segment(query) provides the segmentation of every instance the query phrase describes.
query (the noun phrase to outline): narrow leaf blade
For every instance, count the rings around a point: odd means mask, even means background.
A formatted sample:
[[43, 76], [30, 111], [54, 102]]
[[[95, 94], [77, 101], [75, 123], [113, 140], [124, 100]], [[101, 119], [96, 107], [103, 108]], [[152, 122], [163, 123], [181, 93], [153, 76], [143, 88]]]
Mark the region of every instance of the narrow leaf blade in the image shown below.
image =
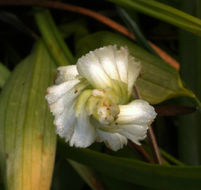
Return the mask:
[[193, 33], [197, 35], [201, 36], [201, 21], [200, 19], [190, 15], [177, 9], [160, 2], [153, 0], [107, 0], [109, 1], [122, 6], [139, 11], [140, 12], [164, 21], [174, 25], [178, 27]]
[[61, 66], [65, 65], [72, 64], [74, 63], [74, 59], [69, 49], [66, 45], [64, 40], [59, 32], [49, 11], [45, 9], [36, 9], [35, 14], [35, 19], [43, 38], [48, 50], [54, 59], [57, 65]]
[[56, 145], [56, 136], [51, 115], [49, 112], [44, 96], [45, 96], [45, 90], [49, 85], [53, 77], [55, 68], [43, 44], [42, 43], [38, 43], [30, 56], [29, 56], [19, 64], [12, 74], [7, 84], [3, 89], [0, 98], [0, 164], [4, 178], [4, 182], [7, 189], [24, 190], [34, 189], [43, 190], [48, 190], [50, 187], [53, 168]]

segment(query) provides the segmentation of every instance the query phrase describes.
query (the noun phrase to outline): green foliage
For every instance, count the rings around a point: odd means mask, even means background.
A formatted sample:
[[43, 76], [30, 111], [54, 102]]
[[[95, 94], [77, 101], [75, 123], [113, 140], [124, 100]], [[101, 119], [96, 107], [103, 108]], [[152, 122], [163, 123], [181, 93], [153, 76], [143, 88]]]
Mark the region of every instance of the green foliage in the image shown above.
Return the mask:
[[119, 5], [123, 6], [127, 8], [136, 10], [142, 13], [156, 18], [166, 22], [174, 25], [178, 27], [193, 33], [199, 36], [201, 36], [201, 20], [186, 13], [167, 5], [153, 0], [107, 0]]
[[[181, 31], [180, 34], [180, 45], [181, 67], [181, 74], [183, 79], [188, 86], [196, 93], [199, 98], [201, 98], [201, 58], [200, 54], [201, 48], [201, 38], [193, 35], [189, 33]], [[179, 117], [178, 135], [179, 149], [179, 153], [180, 157], [185, 163], [192, 164], [201, 164], [201, 148], [200, 150], [201, 142], [200, 136], [201, 130], [200, 126], [201, 120], [200, 114], [201, 113], [197, 112], [184, 117], [184, 116]], [[194, 14], [200, 18], [201, 18], [200, 10], [201, 11], [200, 1], [194, 0], [190, 2], [186, 1], [182, 1], [182, 9], [190, 13]], [[180, 100], [188, 104], [192, 103], [188, 100]]]
[[177, 166], [155, 165], [132, 159], [119, 157], [110, 156], [103, 153], [96, 152], [88, 149], [71, 148], [62, 142], [61, 141], [58, 147], [59, 152], [62, 152], [66, 157], [77, 161], [83, 164], [85, 164], [105, 174], [121, 180], [123, 180], [131, 183], [135, 183], [143, 186], [148, 187], [159, 189], [170, 190], [168, 189], [176, 190], [181, 189], [185, 190], [192, 189], [196, 190], [200, 189], [201, 183], [201, 176], [199, 175], [201, 171], [201, 167], [199, 166], [189, 167], [191, 166]]
[[57, 65], [61, 66], [64, 65], [73, 64], [74, 62], [73, 56], [72, 55], [69, 49], [66, 45], [56, 26], [53, 20], [49, 11], [48, 10], [40, 9], [36, 9], [35, 12], [35, 18], [40, 31], [42, 35], [44, 41], [47, 47], [47, 48], [54, 59]]
[[52, 83], [52, 79], [55, 74], [55, 67], [44, 46], [41, 42], [38, 42], [31, 54], [18, 65], [11, 75], [8, 81], [4, 87], [1, 94], [0, 101], [0, 165], [6, 189], [25, 190], [33, 188], [40, 190], [49, 189], [51, 182], [52, 173], [54, 162], [54, 158], [56, 146], [56, 136], [53, 125], [53, 121], [44, 98], [45, 94], [45, 89]]
[[[128, 27], [145, 49], [140, 48], [132, 41], [121, 35], [102, 30], [106, 29], [97, 23], [81, 16], [76, 16], [70, 13], [56, 16], [59, 21], [64, 17], [64, 21], [58, 28], [48, 9], [38, 8], [33, 9], [35, 21], [41, 34], [41, 39], [28, 27], [16, 16], [7, 12], [0, 13], [0, 19], [26, 34], [38, 39], [30, 55], [18, 64], [18, 60], [14, 61], [16, 68], [11, 72], [0, 62], [0, 86], [1, 90], [0, 99], [0, 161], [1, 177], [7, 190], [42, 190], [49, 189], [53, 180], [52, 190], [67, 189], [83, 189], [90, 188], [94, 190], [102, 190], [106, 189], [115, 190], [129, 190], [133, 189], [142, 190], [154, 190], [158, 189], [169, 190], [187, 189], [199, 190], [201, 185], [201, 166], [187, 166], [164, 151], [160, 149], [163, 160], [163, 165], [151, 164], [141, 161], [139, 154], [126, 148], [117, 152], [110, 152], [100, 145], [97, 149], [96, 145], [90, 149], [72, 148], [60, 140], [57, 153], [61, 159], [54, 164], [56, 145], [56, 139], [55, 128], [45, 100], [45, 90], [52, 83], [56, 73], [56, 66], [63, 66], [75, 63], [75, 59], [86, 53], [99, 47], [114, 44], [118, 46], [127, 46], [131, 54], [142, 63], [142, 71], [136, 85], [141, 97], [152, 104], [159, 104], [177, 96], [181, 104], [191, 104], [191, 102], [182, 100], [181, 96], [193, 98], [201, 106], [200, 99], [201, 74], [200, 58], [201, 43], [200, 39], [201, 33], [201, 20], [188, 14], [167, 5], [154, 0], [106, 0], [126, 8], [113, 11], [111, 15], [115, 16], [119, 13]], [[180, 44], [181, 68], [182, 80], [178, 71], [177, 71], [158, 57], [149, 45], [139, 29], [139, 25], [128, 14], [127, 10], [133, 10], [161, 20], [192, 33], [180, 33]], [[172, 118], [179, 128], [177, 137], [179, 158], [186, 163], [193, 164], [200, 164], [201, 153], [200, 127], [200, 112], [180, 117], [178, 122]], [[192, 14], [195, 6], [195, 16], [200, 17], [201, 3], [196, 0], [190, 2], [183, 0], [182, 4], [186, 6], [185, 10]], [[150, 156], [153, 157], [150, 147], [145, 142], [143, 146]], [[183, 78], [191, 90], [183, 86]], [[54, 179], [52, 180], [53, 169], [55, 165]], [[164, 134], [171, 139], [173, 135]], [[16, 58], [11, 55], [8, 60]], [[23, 43], [27, 50], [30, 47]], [[10, 69], [13, 66], [6, 62]], [[141, 26], [148, 24], [140, 22]], [[72, 53], [75, 48], [76, 56]], [[110, 15], [106, 10], [105, 14]], [[177, 144], [174, 144], [174, 151]]]

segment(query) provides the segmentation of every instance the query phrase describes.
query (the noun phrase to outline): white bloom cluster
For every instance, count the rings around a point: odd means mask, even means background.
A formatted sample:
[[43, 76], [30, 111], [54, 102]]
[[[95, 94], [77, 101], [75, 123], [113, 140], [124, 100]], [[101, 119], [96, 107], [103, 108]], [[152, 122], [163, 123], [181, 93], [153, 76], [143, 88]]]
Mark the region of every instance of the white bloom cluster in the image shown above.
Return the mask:
[[56, 133], [63, 137], [71, 146], [82, 147], [89, 147], [94, 141], [103, 142], [110, 148], [115, 151], [121, 148], [126, 144], [128, 139], [137, 144], [140, 145], [139, 141], [144, 139], [146, 137], [147, 129], [156, 116], [156, 114], [153, 107], [143, 100], [136, 100], [130, 101], [133, 91], [133, 87], [141, 69], [141, 64], [134, 57], [130, 56], [127, 48], [125, 46], [118, 49], [116, 45], [112, 46], [110, 45], [92, 51], [79, 59], [76, 65], [58, 67], [58, 75], [54, 85], [48, 88], [46, 97], [51, 111], [55, 117], [54, 123], [56, 127]]

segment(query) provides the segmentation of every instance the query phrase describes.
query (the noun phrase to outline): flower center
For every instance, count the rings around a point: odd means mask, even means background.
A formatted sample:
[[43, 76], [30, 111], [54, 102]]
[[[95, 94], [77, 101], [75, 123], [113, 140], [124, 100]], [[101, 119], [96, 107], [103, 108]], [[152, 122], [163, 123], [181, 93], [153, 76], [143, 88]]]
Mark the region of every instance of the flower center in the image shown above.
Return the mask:
[[118, 106], [115, 104], [107, 104], [103, 103], [102, 105], [97, 106], [96, 110], [94, 111], [93, 116], [101, 123], [105, 125], [106, 125], [110, 124], [116, 120], [118, 115], [120, 111]]
[[92, 91], [92, 97], [90, 98], [93, 103], [93, 110], [91, 110], [91, 113], [93, 116], [95, 118], [101, 123], [105, 125], [106, 125], [110, 124], [116, 120], [119, 113], [120, 112], [119, 107], [116, 103], [118, 102], [118, 99], [115, 93], [110, 89], [96, 89]]

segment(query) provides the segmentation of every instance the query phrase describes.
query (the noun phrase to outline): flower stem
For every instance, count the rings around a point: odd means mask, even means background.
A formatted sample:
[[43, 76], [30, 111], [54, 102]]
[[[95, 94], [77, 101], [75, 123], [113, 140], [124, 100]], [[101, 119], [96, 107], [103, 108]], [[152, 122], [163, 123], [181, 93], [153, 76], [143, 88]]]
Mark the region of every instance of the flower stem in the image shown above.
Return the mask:
[[160, 154], [156, 139], [153, 131], [152, 126], [150, 126], [148, 132], [148, 136], [151, 142], [151, 144], [153, 152], [154, 157], [157, 163], [161, 165], [162, 163], [161, 155]]
[[[156, 161], [156, 163], [161, 164], [162, 164], [162, 160], [161, 157], [157, 143], [152, 127], [151, 125], [148, 130], [148, 136], [150, 140], [152, 149], [153, 151], [153, 155]], [[141, 99], [139, 92], [136, 86], [134, 84], [134, 89], [135, 95], [137, 99]]]
[[141, 97], [137, 88], [135, 84], [134, 86], [134, 91], [136, 98], [137, 99], [141, 99]]

